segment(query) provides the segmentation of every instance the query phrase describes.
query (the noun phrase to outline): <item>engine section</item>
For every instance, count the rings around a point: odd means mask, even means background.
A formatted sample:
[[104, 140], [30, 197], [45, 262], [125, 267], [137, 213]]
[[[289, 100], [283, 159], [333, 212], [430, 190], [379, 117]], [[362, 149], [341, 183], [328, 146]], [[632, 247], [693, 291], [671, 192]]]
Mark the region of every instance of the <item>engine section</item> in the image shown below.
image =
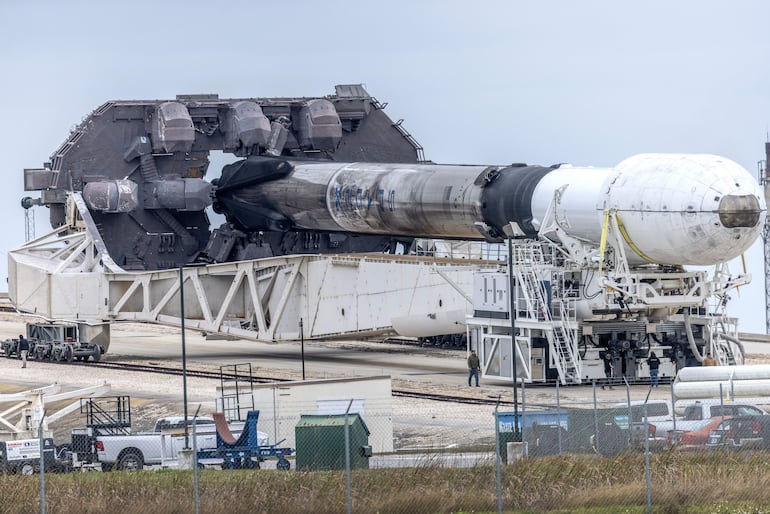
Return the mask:
[[[87, 116], [42, 168], [24, 170], [25, 191], [41, 191], [40, 201], [28, 199], [27, 205], [48, 206], [52, 228], [67, 224], [67, 192], [81, 191], [102, 238], [116, 264], [128, 271], [167, 269], [194, 262], [213, 263], [297, 253], [384, 251], [397, 246], [392, 236], [358, 236], [302, 231], [289, 231], [273, 227], [255, 231], [243, 231], [237, 222], [237, 212], [231, 215], [232, 220], [212, 230], [206, 210], [212, 203], [212, 185], [209, 177], [210, 151], [220, 151], [243, 157], [258, 156], [337, 161], [416, 163], [422, 161], [422, 149], [413, 138], [383, 112], [383, 106], [360, 85], [339, 85], [334, 95], [324, 97], [220, 99], [217, 95], [181, 95], [173, 100], [107, 102]], [[412, 239], [403, 237], [398, 241], [408, 246]]]

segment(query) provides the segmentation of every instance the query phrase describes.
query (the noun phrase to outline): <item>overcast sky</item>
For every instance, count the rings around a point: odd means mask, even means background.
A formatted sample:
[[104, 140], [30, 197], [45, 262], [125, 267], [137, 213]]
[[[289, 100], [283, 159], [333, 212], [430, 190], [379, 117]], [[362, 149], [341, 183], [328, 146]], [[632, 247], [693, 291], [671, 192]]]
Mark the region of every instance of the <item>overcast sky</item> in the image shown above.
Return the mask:
[[[755, 175], [770, 123], [770, 2], [762, 1], [483, 1], [247, 1], [113, 2], [0, 0], [0, 86], [2, 170], [7, 184], [0, 189], [0, 207], [5, 229], [0, 233], [0, 277], [6, 277], [5, 253], [24, 241], [22, 169], [42, 166], [84, 116], [109, 99], [172, 98], [179, 93], [217, 93], [222, 97], [321, 95], [334, 93], [334, 84], [364, 83], [371, 95], [388, 104], [386, 112], [405, 126], [425, 148], [426, 158], [442, 163], [499, 164], [514, 162], [611, 166], [631, 155], [644, 152], [714, 153], [731, 158]], [[755, 281], [733, 296], [729, 311], [741, 317], [741, 331], [765, 332], [762, 244], [759, 240], [746, 256]], [[47, 211], [37, 209], [36, 235], [49, 231]]]

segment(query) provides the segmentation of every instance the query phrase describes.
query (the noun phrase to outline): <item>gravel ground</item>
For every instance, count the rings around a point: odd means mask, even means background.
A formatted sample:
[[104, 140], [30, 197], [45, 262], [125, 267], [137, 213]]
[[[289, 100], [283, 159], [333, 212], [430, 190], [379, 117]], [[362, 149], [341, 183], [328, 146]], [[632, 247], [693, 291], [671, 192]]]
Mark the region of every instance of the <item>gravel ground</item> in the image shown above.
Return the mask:
[[[70, 391], [90, 386], [109, 384], [111, 392], [107, 395], [129, 395], [131, 399], [133, 427], [135, 431], [151, 429], [156, 419], [161, 416], [180, 415], [183, 411], [183, 386], [181, 377], [56, 363], [29, 361], [27, 367], [22, 369], [20, 360], [0, 358], [0, 394], [17, 392], [53, 384], [60, 384], [63, 390]], [[393, 404], [394, 437], [396, 448], [432, 448], [494, 440], [493, 407], [480, 406], [394, 397]], [[219, 384], [218, 380], [187, 377], [188, 404], [192, 413], [200, 403], [202, 414], [210, 414], [215, 408], [216, 388]], [[69, 441], [71, 429], [84, 427], [85, 418], [78, 411], [66, 416], [52, 426], [57, 444]], [[113, 338], [123, 337], [137, 331], [174, 336], [179, 332], [172, 328], [150, 325], [121, 324], [112, 327]], [[3, 312], [0, 316], [0, 339], [13, 338], [24, 331], [24, 318]], [[393, 383], [394, 388], [455, 395], [458, 390], [427, 383], [398, 380]], [[300, 379], [297, 370], [268, 369], [253, 367], [254, 375], [272, 376], [278, 379]], [[348, 349], [366, 350], [378, 348], [376, 343], [343, 341], [324, 343]], [[485, 397], [489, 392], [486, 388], [471, 388], [458, 391], [469, 396]], [[219, 371], [219, 367], [211, 364], [187, 363], [192, 368]], [[49, 412], [62, 408], [72, 401], [65, 401], [48, 405]], [[446, 350], [425, 350], [439, 352]], [[327, 372], [323, 378], [330, 378]]]
[[[21, 369], [19, 360], [0, 358], [0, 393], [10, 393], [58, 383], [66, 391], [108, 383], [112, 389], [110, 395], [131, 395], [133, 429], [138, 431], [151, 429], [157, 417], [182, 414], [183, 410], [182, 377], [95, 368], [86, 366], [30, 361], [27, 368]], [[392, 400], [395, 444], [397, 448], [411, 448], [442, 447], [466, 443], [494, 440], [493, 407], [466, 405], [396, 397]], [[187, 384], [191, 414], [200, 403], [202, 414], [210, 414], [215, 407], [217, 380], [188, 377]], [[77, 412], [66, 416], [52, 426], [57, 444], [69, 441], [71, 429], [84, 426], [86, 420]], [[70, 401], [51, 404], [48, 408], [54, 410], [67, 405]]]
[[[182, 414], [182, 377], [95, 368], [86, 366], [30, 361], [27, 368], [21, 369], [19, 360], [0, 358], [0, 395], [58, 383], [67, 391], [94, 385], [109, 384], [112, 395], [131, 395], [132, 416], [134, 431], [150, 429], [157, 417]], [[395, 397], [392, 402], [395, 448], [433, 448], [494, 441], [494, 407], [487, 405], [470, 405]], [[501, 395], [504, 401], [512, 401], [511, 387], [493, 387], [469, 388], [405, 380], [392, 380], [395, 389], [489, 398]], [[200, 403], [202, 414], [210, 414], [215, 408], [216, 387], [220, 384], [218, 380], [188, 377], [187, 386], [189, 403], [192, 412]], [[528, 408], [556, 407], [555, 387], [529, 386], [524, 394], [519, 390], [519, 402], [526, 398]], [[589, 407], [593, 402], [593, 389], [589, 386], [560, 387], [560, 403], [562, 407], [575, 406]], [[113, 339], [139, 332], [175, 336], [179, 331], [168, 327], [140, 324], [113, 325]], [[66, 416], [51, 427], [58, 444], [69, 440], [71, 429], [84, 426], [85, 419], [77, 412]], [[13, 337], [24, 331], [24, 319], [12, 313], [0, 313], [0, 339]], [[299, 379], [298, 371], [253, 367], [254, 374], [282, 379]], [[626, 389], [618, 387], [613, 391], [597, 391], [597, 402], [604, 404], [626, 401]], [[378, 348], [377, 343], [343, 341], [323, 343], [358, 351]], [[649, 389], [643, 386], [634, 386], [631, 391], [632, 399], [643, 399]], [[769, 355], [750, 355], [746, 363], [770, 363]], [[652, 398], [670, 398], [670, 388], [662, 387], [653, 391]], [[189, 363], [189, 367], [204, 368], [219, 371], [219, 367], [211, 364]], [[59, 409], [68, 402], [49, 405], [49, 409]], [[425, 349], [425, 352], [443, 353], [447, 350]], [[500, 409], [509, 412], [513, 407], [506, 405]]]

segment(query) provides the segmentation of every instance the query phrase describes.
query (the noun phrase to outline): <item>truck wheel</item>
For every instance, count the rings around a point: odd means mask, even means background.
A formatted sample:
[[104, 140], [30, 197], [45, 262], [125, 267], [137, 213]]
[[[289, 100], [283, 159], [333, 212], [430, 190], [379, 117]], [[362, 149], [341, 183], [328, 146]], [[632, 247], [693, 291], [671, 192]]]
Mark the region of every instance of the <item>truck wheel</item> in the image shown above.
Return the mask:
[[278, 461], [276, 466], [278, 470], [286, 471], [290, 469], [290, 462], [286, 459], [281, 457]]
[[119, 457], [116, 467], [119, 470], [142, 470], [144, 466], [143, 457], [138, 450], [129, 450]]
[[26, 462], [25, 461], [18, 469], [19, 473], [23, 475], [31, 475], [35, 474], [35, 467], [32, 463]]

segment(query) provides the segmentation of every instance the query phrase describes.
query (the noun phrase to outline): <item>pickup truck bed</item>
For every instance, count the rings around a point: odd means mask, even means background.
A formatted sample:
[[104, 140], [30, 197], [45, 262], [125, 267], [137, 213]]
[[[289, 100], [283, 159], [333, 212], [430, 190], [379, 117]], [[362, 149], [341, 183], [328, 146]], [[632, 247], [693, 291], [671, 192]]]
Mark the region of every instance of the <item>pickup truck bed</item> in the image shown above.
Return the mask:
[[[122, 435], [100, 435], [95, 437], [95, 443], [97, 458], [102, 465], [102, 469], [134, 470], [141, 469], [146, 465], [175, 465], [178, 461], [179, 451], [187, 446], [184, 433], [184, 427], [171, 426], [158, 422], [155, 428], [159, 431]], [[205, 418], [202, 423], [196, 425], [196, 439], [195, 444], [198, 449], [211, 449], [217, 447], [217, 439], [216, 428], [212, 418]], [[261, 444], [268, 445], [268, 436], [261, 431], [258, 436]], [[238, 434], [244, 425], [236, 423], [229, 428]], [[189, 448], [193, 447], [193, 433], [192, 426], [189, 435]]]

